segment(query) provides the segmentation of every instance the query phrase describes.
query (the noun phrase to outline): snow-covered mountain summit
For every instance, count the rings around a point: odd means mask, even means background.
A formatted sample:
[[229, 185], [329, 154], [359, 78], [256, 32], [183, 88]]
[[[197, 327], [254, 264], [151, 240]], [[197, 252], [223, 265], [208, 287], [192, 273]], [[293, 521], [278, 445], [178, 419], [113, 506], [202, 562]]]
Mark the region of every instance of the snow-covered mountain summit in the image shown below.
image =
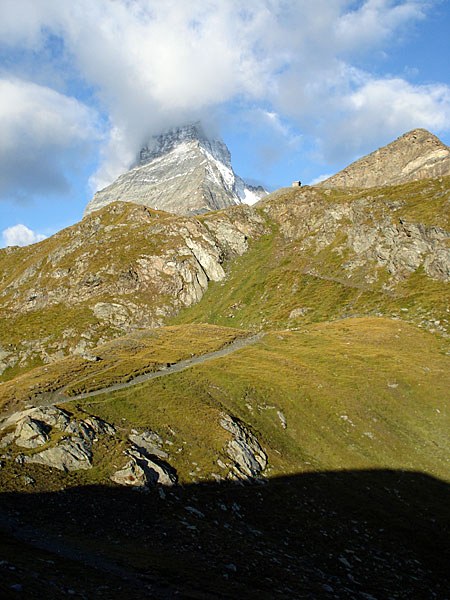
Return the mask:
[[192, 215], [243, 203], [253, 204], [267, 193], [262, 187], [256, 188], [247, 184], [233, 172], [230, 153], [227, 147], [221, 140], [207, 138], [199, 122], [175, 128], [152, 138], [140, 152], [138, 161], [132, 169], [121, 176], [113, 183], [97, 193], [85, 209], [85, 215], [115, 201], [127, 201], [178, 214]]

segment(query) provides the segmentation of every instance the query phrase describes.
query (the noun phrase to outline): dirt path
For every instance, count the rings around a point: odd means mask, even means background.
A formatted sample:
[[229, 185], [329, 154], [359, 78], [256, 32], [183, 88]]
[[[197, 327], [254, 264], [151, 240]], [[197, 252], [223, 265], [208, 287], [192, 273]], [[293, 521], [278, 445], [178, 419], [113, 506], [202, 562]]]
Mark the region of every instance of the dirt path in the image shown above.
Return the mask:
[[[115, 384], [93, 391], [69, 397], [64, 394], [64, 389], [53, 393], [50, 398], [46, 398], [45, 405], [59, 404], [88, 398], [111, 392], [128, 388], [150, 380], [188, 369], [193, 366], [212, 360], [226, 356], [240, 349], [248, 346], [260, 340], [266, 333], [260, 333], [244, 338], [240, 338], [219, 350], [177, 362], [170, 366], [153, 372], [138, 376], [128, 382]], [[38, 403], [42, 406], [44, 403]]]

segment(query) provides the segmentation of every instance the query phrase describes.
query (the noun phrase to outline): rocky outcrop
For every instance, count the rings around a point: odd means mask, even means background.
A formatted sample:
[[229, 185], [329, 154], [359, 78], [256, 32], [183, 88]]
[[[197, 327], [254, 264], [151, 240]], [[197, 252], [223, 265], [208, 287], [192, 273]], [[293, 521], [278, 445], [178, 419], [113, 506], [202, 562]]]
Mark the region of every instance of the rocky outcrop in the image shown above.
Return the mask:
[[232, 438], [229, 440], [225, 449], [227, 456], [233, 461], [232, 470], [233, 474], [240, 479], [251, 479], [259, 476], [266, 467], [267, 463], [267, 457], [255, 436], [241, 423], [227, 414], [222, 414], [219, 422], [221, 427], [232, 434]]
[[221, 140], [209, 139], [204, 133], [200, 124], [196, 123], [173, 129], [151, 139], [149, 145], [141, 150], [137, 165], [104, 189], [96, 193], [94, 197], [85, 209], [85, 216], [113, 202], [126, 201], [181, 215], [191, 215], [224, 208], [245, 202], [253, 203], [268, 193], [261, 187], [256, 188], [246, 184], [233, 171], [229, 150]]
[[87, 440], [80, 437], [74, 437], [62, 440], [57, 446], [46, 449], [36, 454], [30, 456], [26, 455], [19, 455], [16, 460], [19, 464], [39, 464], [65, 471], [72, 471], [84, 469], [90, 469], [92, 466], [92, 452], [91, 445]]
[[365, 188], [399, 184], [422, 179], [450, 175], [450, 149], [435, 136], [424, 129], [415, 129], [403, 135], [393, 142], [358, 160], [336, 174], [317, 185], [321, 187], [336, 187]]
[[125, 465], [111, 476], [111, 480], [120, 485], [129, 486], [144, 489], [157, 484], [167, 486], [171, 486], [177, 483], [176, 471], [161, 459], [168, 457], [167, 453], [163, 452], [159, 447], [162, 443], [161, 438], [153, 432], [148, 431], [141, 434], [133, 433], [129, 437], [134, 443], [123, 452], [129, 459]]
[[[370, 284], [377, 280], [376, 267], [385, 267], [390, 276], [385, 285], [386, 290], [392, 289], [421, 266], [429, 278], [445, 282], [450, 281], [450, 231], [440, 227], [410, 222], [402, 216], [403, 201], [393, 205], [391, 201], [384, 202], [384, 194], [375, 200], [370, 194], [349, 202], [334, 202], [327, 200], [312, 187], [266, 205], [265, 210], [270, 217], [279, 224], [280, 230], [286, 240], [299, 240], [298, 251], [306, 256], [313, 256], [328, 248], [333, 248], [333, 253], [342, 257], [341, 265], [343, 277], [351, 276], [352, 272], [362, 271], [366, 272], [365, 283]], [[308, 310], [300, 308], [291, 313], [291, 319]], [[320, 275], [319, 271], [315, 270], [311, 273]]]
[[[202, 219], [172, 216], [135, 205], [123, 203], [110, 205], [76, 225], [37, 245], [9, 252], [0, 275], [0, 309], [10, 323], [28, 313], [32, 322], [40, 312], [48, 328], [40, 326], [35, 334], [20, 335], [20, 329], [10, 327], [0, 352], [0, 371], [38, 359], [48, 363], [62, 358], [70, 353], [94, 360], [89, 351], [101, 341], [141, 328], [161, 326], [166, 317], [199, 301], [212, 281], [224, 280], [226, 261], [246, 252], [250, 239], [256, 239], [268, 230], [264, 216], [247, 205], [237, 206], [224, 213], [214, 213]], [[56, 320], [48, 317], [49, 308], [57, 311]], [[66, 317], [72, 311], [73, 318]]]
[[43, 445], [47, 443], [49, 439], [47, 433], [47, 429], [43, 423], [30, 417], [26, 417], [17, 424], [15, 435], [15, 441], [16, 445], [27, 448], [35, 448]]
[[344, 264], [344, 268], [350, 270], [360, 265], [362, 261], [375, 261], [380, 266], [385, 266], [388, 272], [398, 280], [406, 277], [422, 266], [425, 272], [430, 278], [446, 282], [450, 282], [450, 249], [448, 245], [450, 238], [450, 232], [436, 227], [428, 227], [421, 224], [408, 223], [401, 218], [396, 222], [390, 219], [386, 219], [374, 227], [355, 227], [350, 229], [348, 235], [348, 246], [359, 256], [356, 262], [351, 260]]
[[[64, 471], [86, 470], [92, 468], [94, 444], [102, 436], [113, 436], [117, 433], [113, 426], [97, 417], [89, 416], [83, 419], [76, 419], [69, 413], [54, 406], [32, 408], [15, 413], [3, 421], [0, 427], [0, 447], [11, 449], [15, 446], [39, 451], [23, 454], [17, 454], [15, 460], [18, 465], [38, 464]], [[131, 444], [124, 452], [128, 460], [125, 465], [111, 476], [112, 480], [120, 485], [124, 485], [144, 488], [157, 484], [168, 486], [176, 484], [177, 480], [176, 471], [164, 461], [169, 457], [162, 449], [163, 442], [159, 435], [151, 431], [138, 432], [133, 430], [129, 437]], [[56, 435], [56, 441], [52, 441], [56, 430], [65, 435]], [[4, 455], [12, 459], [14, 453]]]
[[[6, 447], [12, 444], [30, 449], [35, 449], [48, 444], [48, 447], [38, 452], [27, 454], [19, 454], [16, 458], [17, 464], [39, 464], [65, 471], [88, 469], [92, 467], [92, 446], [98, 435], [115, 435], [115, 429], [111, 425], [96, 417], [90, 416], [84, 419], [74, 419], [71, 414], [54, 406], [32, 408], [18, 412], [5, 419], [0, 428], [0, 434], [15, 426], [15, 430], [3, 435], [0, 441], [0, 447]], [[55, 443], [52, 443], [52, 434], [55, 429], [66, 434]]]
[[155, 456], [162, 459], [166, 459], [169, 455], [164, 451], [162, 450], [163, 440], [157, 433], [150, 431], [145, 431], [139, 434], [138, 432], [132, 431], [129, 437], [135, 448], [142, 453]]

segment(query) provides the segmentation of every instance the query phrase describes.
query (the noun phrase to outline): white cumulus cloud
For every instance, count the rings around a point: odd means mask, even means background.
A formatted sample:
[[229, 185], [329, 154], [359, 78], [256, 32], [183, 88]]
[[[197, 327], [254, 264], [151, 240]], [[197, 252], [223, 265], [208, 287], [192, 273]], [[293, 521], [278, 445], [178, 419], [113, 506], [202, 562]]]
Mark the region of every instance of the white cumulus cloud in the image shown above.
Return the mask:
[[333, 175], [333, 173], [329, 173], [327, 174], [323, 174], [318, 176], [311, 180], [311, 181], [307, 184], [312, 186], [323, 181], [324, 181]]
[[0, 199], [25, 199], [33, 194], [66, 193], [69, 187], [66, 171], [86, 159], [93, 143], [99, 136], [95, 112], [75, 99], [64, 95], [48, 87], [11, 77], [0, 79]]
[[[377, 77], [354, 66], [375, 52], [386, 52], [400, 35], [408, 36], [408, 28], [423, 20], [436, 4], [435, 0], [248, 0], [244, 4], [239, 0], [106, 0], [67, 2], [48, 0], [3, 0], [0, 39], [8, 48], [24, 48], [38, 55], [48, 49], [50, 39], [58, 39], [63, 49], [60, 65], [54, 56], [46, 68], [54, 68], [63, 80], [67, 64], [95, 95], [109, 129], [102, 148], [100, 168], [91, 180], [94, 187], [102, 187], [128, 168], [142, 145], [150, 136], [178, 123], [234, 112], [229, 108], [232, 102], [235, 109], [276, 116], [271, 123], [272, 129], [290, 120], [303, 132], [320, 140], [325, 153], [331, 156], [336, 146], [342, 142], [341, 159], [359, 151], [361, 143], [347, 144], [347, 135], [356, 132], [356, 122], [364, 133], [366, 146], [372, 149], [384, 134], [400, 135], [406, 129], [429, 123], [437, 132], [450, 129], [448, 86], [413, 86], [403, 79]], [[73, 131], [86, 132], [85, 119], [78, 118], [83, 108], [79, 102], [77, 111], [73, 103], [64, 105], [76, 125]], [[52, 161], [45, 163], [45, 151], [43, 173], [52, 169]], [[422, 117], [435, 111], [435, 119]], [[82, 140], [68, 136], [72, 144]], [[292, 142], [288, 136], [285, 143], [287, 148]], [[280, 139], [286, 137], [279, 126]], [[379, 101], [383, 109], [375, 110]], [[394, 110], [384, 110], [387, 104]]]
[[5, 229], [2, 233], [3, 238], [4, 246], [24, 246], [38, 242], [43, 240], [46, 236], [34, 232], [23, 224], [18, 224]]
[[413, 85], [400, 78], [373, 79], [369, 77], [354, 90], [338, 99], [339, 106], [337, 112], [340, 119], [336, 119], [324, 143], [324, 150], [332, 158], [341, 155], [344, 150], [350, 155], [359, 155], [367, 151], [367, 140], [371, 141], [373, 146], [379, 145], [384, 140], [390, 141], [402, 133], [414, 128], [422, 127], [434, 132], [442, 131], [450, 128], [450, 87], [441, 84], [425, 85]]

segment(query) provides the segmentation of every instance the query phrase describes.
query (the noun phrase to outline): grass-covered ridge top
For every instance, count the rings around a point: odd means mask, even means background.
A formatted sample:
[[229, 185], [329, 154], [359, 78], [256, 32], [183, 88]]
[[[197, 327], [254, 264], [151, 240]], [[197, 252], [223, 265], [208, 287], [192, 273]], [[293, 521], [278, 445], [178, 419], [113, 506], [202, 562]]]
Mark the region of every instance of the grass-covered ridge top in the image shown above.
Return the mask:
[[352, 203], [368, 198], [373, 204], [373, 208], [378, 207], [379, 215], [388, 212], [400, 213], [402, 217], [413, 222], [418, 222], [428, 225], [434, 225], [450, 229], [450, 175], [445, 177], [426, 179], [397, 185], [357, 189], [335, 187], [331, 188], [324, 188], [313, 186], [304, 186], [300, 188], [282, 188], [270, 194], [258, 202], [255, 206], [262, 207], [276, 207], [277, 203], [280, 207], [284, 202], [296, 202], [300, 200], [317, 201], [325, 204], [344, 203]]

